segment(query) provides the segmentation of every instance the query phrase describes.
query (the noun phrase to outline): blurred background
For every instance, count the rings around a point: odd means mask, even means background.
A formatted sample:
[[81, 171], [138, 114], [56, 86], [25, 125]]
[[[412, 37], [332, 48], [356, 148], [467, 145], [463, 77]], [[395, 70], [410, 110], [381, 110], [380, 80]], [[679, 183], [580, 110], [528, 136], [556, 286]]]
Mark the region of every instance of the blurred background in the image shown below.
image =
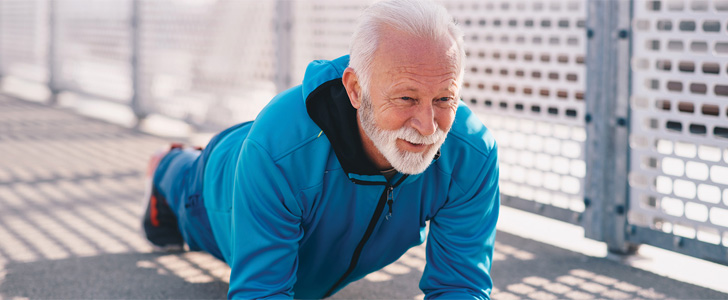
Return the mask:
[[[611, 253], [635, 254], [640, 245], [649, 245], [720, 264], [728, 264], [728, 0], [549, 0], [507, 1], [460, 0], [442, 2], [465, 31], [467, 65], [462, 98], [494, 133], [499, 145], [503, 205], [576, 226], [589, 239], [603, 242]], [[86, 115], [155, 135], [204, 145], [211, 134], [236, 123], [253, 119], [275, 94], [301, 82], [306, 65], [314, 59], [332, 59], [348, 53], [348, 43], [358, 15], [369, 1], [145, 0], [0, 0], [0, 75], [2, 94]], [[0, 181], [0, 197], [24, 178], [13, 171], [18, 161], [6, 157], [0, 166], [6, 181]], [[9, 142], [15, 125], [8, 123], [0, 146], [7, 154], [20, 148]], [[11, 106], [4, 106], [9, 118]]]

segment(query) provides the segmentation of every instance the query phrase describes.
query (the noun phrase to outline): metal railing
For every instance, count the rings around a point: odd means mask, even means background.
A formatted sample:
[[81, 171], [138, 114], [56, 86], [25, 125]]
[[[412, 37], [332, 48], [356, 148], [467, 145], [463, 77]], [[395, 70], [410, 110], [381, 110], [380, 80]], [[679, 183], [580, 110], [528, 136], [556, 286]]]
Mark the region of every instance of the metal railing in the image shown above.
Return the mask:
[[[468, 59], [462, 98], [494, 133], [499, 144], [503, 204], [585, 227], [585, 236], [606, 242], [612, 251], [627, 253], [644, 243], [728, 264], [728, 113], [728, 0], [652, 0], [648, 1], [558, 0], [509, 1], [441, 1], [465, 30]], [[45, 83], [53, 96], [69, 90], [129, 106], [140, 120], [153, 113], [179, 119], [204, 129], [219, 129], [254, 117], [274, 94], [300, 81], [307, 63], [314, 59], [331, 59], [346, 53], [357, 15], [368, 3], [362, 1], [123, 0], [0, 0], [0, 76]]]

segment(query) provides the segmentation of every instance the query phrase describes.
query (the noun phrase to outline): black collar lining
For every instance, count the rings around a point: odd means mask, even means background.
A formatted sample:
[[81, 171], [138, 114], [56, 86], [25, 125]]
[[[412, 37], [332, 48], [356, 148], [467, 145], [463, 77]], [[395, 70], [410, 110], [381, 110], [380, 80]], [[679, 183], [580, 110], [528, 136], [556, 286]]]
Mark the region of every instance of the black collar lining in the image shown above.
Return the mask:
[[362, 143], [356, 116], [357, 110], [352, 106], [347, 93], [340, 78], [335, 78], [322, 84], [309, 94], [306, 100], [307, 111], [312, 120], [320, 127], [329, 140], [336, 155], [345, 173], [350, 173], [362, 175], [382, 175], [365, 153]]

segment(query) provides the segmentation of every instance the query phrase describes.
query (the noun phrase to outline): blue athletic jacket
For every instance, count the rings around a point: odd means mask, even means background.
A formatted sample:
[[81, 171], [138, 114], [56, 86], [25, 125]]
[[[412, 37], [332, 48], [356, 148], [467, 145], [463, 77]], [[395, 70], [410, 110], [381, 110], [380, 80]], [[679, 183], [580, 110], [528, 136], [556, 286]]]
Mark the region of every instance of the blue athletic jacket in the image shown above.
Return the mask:
[[[303, 83], [276, 96], [252, 123], [230, 132], [215, 145], [205, 166], [203, 195], [214, 237], [222, 257], [232, 268], [228, 298], [322, 298], [334, 293], [348, 284], [395, 261], [410, 248], [424, 242], [427, 235], [425, 268], [419, 286], [428, 297], [465, 298], [488, 298], [492, 285], [490, 272], [499, 206], [498, 165], [496, 144], [491, 134], [465, 104], [460, 102], [452, 128], [436, 159], [424, 173], [411, 176], [397, 175], [388, 182], [365, 155], [358, 132], [355, 114], [340, 78], [348, 64], [348, 55], [332, 61], [314, 61], [308, 66]], [[426, 236], [426, 221], [430, 221]]]

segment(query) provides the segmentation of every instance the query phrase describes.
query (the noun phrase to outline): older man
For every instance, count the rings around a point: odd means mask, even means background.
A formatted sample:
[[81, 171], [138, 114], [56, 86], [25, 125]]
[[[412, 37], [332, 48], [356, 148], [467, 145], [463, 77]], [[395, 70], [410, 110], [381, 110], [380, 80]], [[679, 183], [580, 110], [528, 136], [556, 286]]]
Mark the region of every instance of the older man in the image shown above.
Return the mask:
[[[488, 298], [492, 286], [490, 270], [499, 204], [497, 149], [491, 134], [459, 99], [464, 57], [462, 35], [444, 8], [427, 1], [395, 0], [377, 3], [366, 10], [360, 20], [348, 55], [331, 61], [314, 61], [308, 66], [303, 83], [276, 96], [253, 122], [239, 124], [217, 135], [203, 151], [173, 147], [155, 166], [148, 210], [143, 223], [149, 239], [158, 246], [188, 244], [191, 249], [202, 249], [227, 262], [231, 268], [229, 298], [257, 298], [274, 297], [325, 298], [356, 280], [395, 261], [410, 248], [427, 240], [426, 265], [419, 286], [428, 297], [465, 298]], [[427, 220], [430, 224], [427, 236], [425, 230]]]

